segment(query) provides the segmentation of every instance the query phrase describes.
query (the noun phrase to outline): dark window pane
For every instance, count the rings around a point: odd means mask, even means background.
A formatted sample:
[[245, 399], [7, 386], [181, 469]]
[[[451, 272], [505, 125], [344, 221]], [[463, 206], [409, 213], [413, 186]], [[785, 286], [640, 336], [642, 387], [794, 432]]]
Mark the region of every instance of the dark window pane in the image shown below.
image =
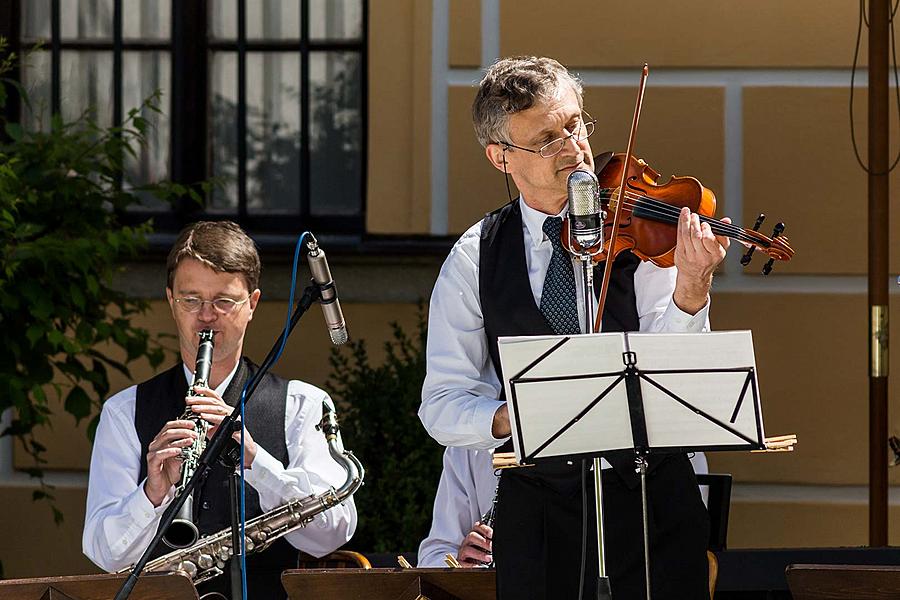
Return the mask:
[[21, 28], [23, 39], [34, 39], [38, 38], [49, 39], [51, 34], [50, 25], [51, 8], [50, 7], [50, 0], [28, 0], [21, 3]]
[[211, 126], [210, 153], [211, 159], [210, 172], [219, 181], [211, 195], [208, 205], [209, 212], [234, 214], [237, 210], [238, 197], [237, 188], [237, 58], [235, 53], [225, 52], [211, 53], [211, 81], [210, 120]]
[[113, 25], [113, 0], [60, 0], [60, 15], [61, 39], [112, 39]]
[[310, 0], [310, 39], [359, 39], [362, 34], [362, 0]]
[[[169, 52], [123, 52], [123, 108], [126, 118], [130, 110], [141, 106], [143, 102], [157, 90], [164, 92], [158, 104], [162, 114], [146, 108], [141, 110], [140, 116], [147, 120], [149, 125], [146, 134], [147, 145], [135, 149], [137, 157], [126, 156], [126, 181], [139, 185], [166, 178], [168, 174], [169, 146], [169, 97], [164, 91], [171, 89], [171, 65]], [[143, 208], [155, 210], [165, 210], [168, 205], [149, 195], [142, 196]]]
[[26, 127], [33, 129], [49, 130], [50, 115], [52, 111], [51, 102], [51, 55], [49, 51], [35, 51], [26, 55], [21, 71], [22, 83], [28, 95], [29, 104], [22, 103], [22, 120]]
[[166, 40], [170, 37], [171, 21], [171, 2], [162, 0], [123, 0], [122, 4], [123, 26], [123, 38], [128, 39], [141, 39]]
[[248, 39], [299, 39], [301, 35], [300, 22], [300, 2], [296, 0], [266, 0], [246, 3], [246, 30]]
[[248, 212], [260, 214], [297, 214], [299, 210], [300, 146], [300, 55], [295, 53], [247, 53], [247, 78]]
[[96, 121], [100, 126], [107, 127], [112, 125], [113, 105], [113, 52], [87, 51], [62, 51], [61, 56], [61, 112], [64, 119], [71, 120], [78, 118], [85, 110], [91, 110]]
[[224, 39], [233, 40], [237, 38], [237, 12], [235, 0], [209, 0], [208, 8], [209, 10], [209, 19], [210, 37], [218, 39]]
[[355, 53], [319, 52], [310, 54], [310, 142], [311, 212], [315, 215], [355, 215], [360, 213], [361, 193], [361, 88], [360, 55]]

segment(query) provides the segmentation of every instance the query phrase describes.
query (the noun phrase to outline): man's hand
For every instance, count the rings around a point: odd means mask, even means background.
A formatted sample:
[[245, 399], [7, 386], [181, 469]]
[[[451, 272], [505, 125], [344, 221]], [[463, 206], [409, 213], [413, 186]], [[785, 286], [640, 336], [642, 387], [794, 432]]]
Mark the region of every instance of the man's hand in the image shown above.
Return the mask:
[[505, 403], [494, 413], [492, 425], [492, 434], [494, 438], [501, 439], [511, 435], [511, 428], [509, 418], [508, 405]]
[[457, 556], [458, 561], [462, 567], [467, 568], [476, 567], [490, 564], [493, 560], [492, 553], [492, 542], [493, 528], [479, 522], [476, 522], [471, 530], [464, 539], [459, 549]]
[[156, 508], [161, 505], [172, 486], [179, 484], [181, 477], [181, 454], [182, 448], [192, 445], [197, 436], [194, 423], [188, 420], [177, 420], [168, 422], [149, 444], [146, 457], [147, 463], [147, 477], [144, 487], [145, 495]]
[[[195, 387], [194, 391], [195, 395], [186, 397], [185, 401], [195, 414], [199, 416], [212, 425], [208, 432], [208, 437], [212, 437], [220, 424], [224, 421], [225, 417], [231, 414], [235, 409], [227, 404], [214, 390], [203, 387]], [[257, 452], [257, 445], [248, 432], [244, 427], [245, 448], [244, 459], [244, 468], [250, 469]], [[240, 442], [240, 431], [236, 431], [231, 435], [235, 441]]]
[[[714, 271], [724, 259], [731, 240], [724, 236], [717, 236], [712, 233], [709, 223], [700, 223], [699, 216], [685, 207], [680, 212], [677, 228], [677, 241], [674, 261], [678, 271], [673, 299], [678, 307], [687, 314], [695, 314], [706, 305]], [[720, 220], [726, 224], [730, 224], [731, 220], [727, 217]]]

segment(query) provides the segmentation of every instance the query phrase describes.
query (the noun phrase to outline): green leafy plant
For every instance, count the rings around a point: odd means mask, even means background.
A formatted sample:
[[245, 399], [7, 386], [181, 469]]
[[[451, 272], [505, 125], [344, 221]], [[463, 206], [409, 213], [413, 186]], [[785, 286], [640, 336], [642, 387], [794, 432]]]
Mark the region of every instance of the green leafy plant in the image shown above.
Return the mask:
[[[144, 143], [149, 124], [145, 114], [158, 110], [159, 92], [128, 113], [123, 125], [110, 128], [99, 127], [89, 111], [70, 123], [53, 114], [46, 130], [31, 130], [16, 122], [2, 122], [6, 140], [0, 144], [0, 382], [0, 411], [14, 408], [12, 422], [0, 435], [15, 437], [35, 461], [28, 473], [41, 483], [33, 498], [49, 500], [57, 523], [63, 519], [43, 478], [44, 446], [34, 437], [37, 426], [51, 426], [50, 400], [55, 393], [76, 423], [91, 417], [87, 434], [92, 438], [98, 421], [100, 404], [109, 392], [109, 368], [129, 376], [128, 363], [145, 357], [154, 368], [164, 360], [163, 346], [144, 329], [133, 325], [132, 318], [148, 309], [146, 300], [132, 298], [112, 287], [112, 280], [124, 260], [137, 256], [145, 246], [150, 223], [134, 227], [123, 224], [120, 215], [140, 202], [138, 193], [151, 193], [164, 199], [197, 192], [175, 184], [134, 185], [125, 180], [124, 160]], [[0, 79], [0, 109], [6, 104], [8, 91], [15, 89], [29, 106], [27, 95], [16, 82]], [[5, 53], [0, 39], [0, 77], [9, 70], [16, 57]]]
[[420, 303], [416, 333], [411, 337], [396, 323], [392, 323], [392, 339], [385, 343], [386, 359], [379, 367], [371, 364], [364, 339], [350, 342], [345, 350], [333, 350], [330, 359], [332, 369], [328, 387], [335, 395], [345, 445], [359, 457], [366, 470], [365, 484], [355, 495], [358, 506], [366, 508], [360, 514], [359, 525], [352, 542], [353, 547], [366, 551], [382, 552], [414, 550], [429, 531], [435, 494], [442, 467], [442, 447], [427, 435], [417, 415], [425, 373], [426, 318], [424, 309]]

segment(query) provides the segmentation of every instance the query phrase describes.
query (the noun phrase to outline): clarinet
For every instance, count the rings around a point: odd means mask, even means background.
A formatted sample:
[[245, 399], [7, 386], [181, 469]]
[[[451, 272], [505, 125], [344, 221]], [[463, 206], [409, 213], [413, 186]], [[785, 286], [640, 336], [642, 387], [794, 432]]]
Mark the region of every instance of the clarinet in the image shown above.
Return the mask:
[[[485, 514], [481, 518], [481, 523], [493, 529], [497, 506], [499, 490], [499, 477], [498, 481], [492, 501], [491, 506]], [[495, 568], [495, 562], [493, 559], [491, 562], [484, 565], [487, 568]], [[493, 550], [491, 554], [493, 558]]]
[[[183, 461], [180, 481], [175, 490], [175, 497], [181, 496], [199, 464], [199, 458], [206, 447], [209, 423], [195, 414], [188, 405], [179, 419], [192, 421], [198, 434], [192, 445], [182, 448], [181, 457]], [[193, 491], [182, 506], [175, 518], [165, 532], [163, 540], [172, 549], [181, 549], [193, 546], [199, 538], [199, 531], [193, 521]], [[208, 387], [214, 346], [212, 330], [204, 330], [199, 333], [200, 340], [193, 379], [188, 390], [191, 395], [196, 387]]]

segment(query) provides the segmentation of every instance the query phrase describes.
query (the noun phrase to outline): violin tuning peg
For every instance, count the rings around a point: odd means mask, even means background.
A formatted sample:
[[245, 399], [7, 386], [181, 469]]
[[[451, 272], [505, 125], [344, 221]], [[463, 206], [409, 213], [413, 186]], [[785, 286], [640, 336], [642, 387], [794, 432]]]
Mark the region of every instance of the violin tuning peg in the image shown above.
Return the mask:
[[[776, 224], [773, 230], [772, 238], [773, 240], [778, 237], [784, 232], [785, 226], [784, 222], [780, 222]], [[762, 270], [762, 275], [768, 275], [772, 270], [775, 258], [771, 258], [764, 266]]]
[[742, 257], [741, 256], [740, 262], [742, 266], [747, 266], [751, 262], [753, 253], [754, 253], [755, 247], [750, 247]]
[[777, 223], [773, 230], [772, 238], [774, 239], [775, 238], [779, 236], [783, 233], [785, 229], [785, 224], [782, 222], [778, 222], [780, 223]]
[[[740, 260], [741, 266], [747, 266], [751, 262], [755, 247], [750, 247]], [[757, 218], [752, 230], [757, 232], [764, 221], [766, 217], [765, 213], [760, 213]]]
[[753, 228], [754, 231], [758, 231], [760, 227], [764, 221], [766, 217], [765, 213], [760, 213], [757, 218], [757, 219]]

